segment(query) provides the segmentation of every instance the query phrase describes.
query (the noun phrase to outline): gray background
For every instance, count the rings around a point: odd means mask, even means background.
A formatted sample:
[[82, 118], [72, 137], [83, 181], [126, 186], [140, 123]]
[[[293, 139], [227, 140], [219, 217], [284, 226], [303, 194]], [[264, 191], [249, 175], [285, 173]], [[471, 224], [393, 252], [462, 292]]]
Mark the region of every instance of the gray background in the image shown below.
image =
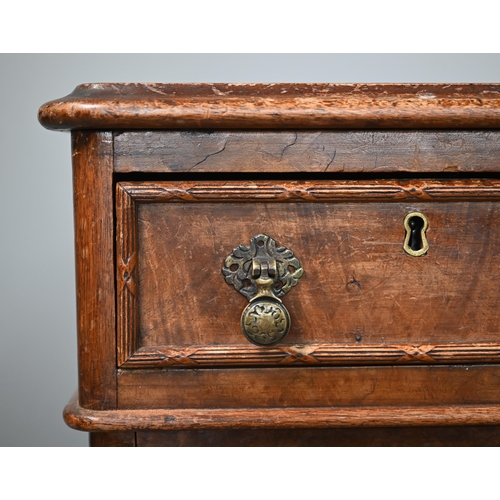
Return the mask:
[[247, 54], [182, 54], [146, 55], [0, 54], [0, 149], [1, 153], [0, 240], [0, 350], [0, 446], [87, 446], [87, 434], [69, 429], [62, 420], [61, 411], [77, 387], [72, 192], [69, 134], [47, 131], [37, 123], [37, 109], [45, 102], [68, 94], [80, 83], [113, 81], [190, 82], [399, 82], [500, 83], [500, 56], [496, 54]]

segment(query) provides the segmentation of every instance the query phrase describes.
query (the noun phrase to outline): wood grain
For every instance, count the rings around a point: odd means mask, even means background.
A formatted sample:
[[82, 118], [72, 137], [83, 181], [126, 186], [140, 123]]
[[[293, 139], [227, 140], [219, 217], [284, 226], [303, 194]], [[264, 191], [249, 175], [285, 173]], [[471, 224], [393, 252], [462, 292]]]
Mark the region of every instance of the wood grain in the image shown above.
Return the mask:
[[429, 130], [365, 131], [320, 130], [314, 131], [194, 131], [152, 131], [116, 132], [114, 136], [115, 154], [115, 171], [120, 172], [186, 172], [190, 174], [201, 173], [263, 173], [267, 172], [292, 173], [308, 172], [315, 173], [338, 173], [437, 172], [459, 172], [477, 175], [482, 172], [500, 172], [500, 132], [495, 130], [481, 131], [435, 131]]
[[363, 407], [359, 408], [317, 407], [253, 409], [176, 409], [103, 410], [99, 411], [82, 408], [74, 397], [64, 409], [64, 417], [66, 424], [75, 429], [88, 432], [163, 430], [230, 429], [271, 429], [348, 428], [406, 426], [454, 426], [477, 425], [500, 425], [500, 405], [474, 405], [406, 406], [398, 408], [389, 408]]
[[145, 203], [186, 202], [202, 203], [215, 202], [221, 203], [234, 202], [256, 203], [261, 202], [271, 203], [324, 202], [338, 202], [363, 203], [375, 201], [393, 202], [398, 201], [427, 201], [496, 200], [500, 199], [500, 181], [486, 178], [440, 180], [432, 179], [409, 179], [395, 180], [387, 179], [361, 180], [349, 180], [267, 181], [261, 180], [187, 181], [121, 182], [117, 184], [120, 196], [128, 196], [133, 199], [126, 203], [140, 202]]
[[89, 435], [89, 445], [92, 447], [136, 447], [136, 433], [128, 431], [123, 432], [91, 432]]
[[113, 159], [111, 132], [82, 132], [72, 133], [75, 229], [77, 304], [79, 385], [80, 403], [83, 407], [94, 409], [107, 409], [116, 407], [116, 330], [115, 313], [114, 250], [113, 191], [112, 165]]
[[471, 343], [456, 342], [439, 344], [382, 344], [338, 343], [318, 344], [312, 343], [292, 345], [285, 343], [269, 348], [256, 347], [251, 344], [196, 346], [198, 345], [188, 345], [176, 347], [141, 347], [134, 351], [130, 348], [130, 356], [121, 364], [121, 368], [191, 368], [245, 366], [293, 366], [376, 365], [474, 363], [500, 363], [500, 342]]
[[[38, 119], [47, 129], [72, 130], [78, 319], [79, 390], [63, 414], [68, 426], [92, 433], [90, 443], [95, 446], [176, 445], [323, 445], [327, 443], [353, 445], [457, 445], [500, 444], [500, 366], [499, 310], [500, 203], [500, 85], [170, 84], [102, 84], [81, 84], [71, 95], [41, 106]], [[226, 255], [258, 233], [266, 233], [293, 250], [306, 272], [297, 287], [283, 299], [292, 317], [292, 330], [283, 344], [267, 349], [244, 343], [238, 324], [247, 300], [225, 282], [221, 270]], [[403, 251], [405, 215], [416, 210], [429, 219], [429, 253], [413, 258]]]
[[161, 409], [252, 408], [346, 407], [357, 408], [372, 406], [397, 408], [411, 406], [500, 404], [500, 392], [497, 385], [500, 374], [500, 365], [445, 366], [426, 366], [329, 367], [243, 368], [191, 370], [119, 370], [118, 383], [118, 408], [123, 409]]
[[[134, 262], [134, 270], [118, 265], [119, 303], [130, 319], [123, 319], [119, 339], [122, 367], [186, 367], [297, 364], [323, 365], [338, 364], [500, 362], [498, 295], [494, 290], [499, 277], [500, 238], [494, 223], [500, 215], [500, 184], [494, 180], [414, 181], [230, 182], [195, 182], [118, 183], [117, 200], [128, 207], [125, 213], [118, 212], [118, 232], [137, 242], [141, 254], [119, 242], [118, 262]], [[226, 256], [240, 243], [247, 245], [251, 236], [264, 232], [295, 251], [306, 271], [298, 286], [283, 299], [292, 316], [292, 330], [283, 344], [274, 348], [257, 348], [244, 342], [238, 321], [247, 300], [225, 283], [220, 271]], [[417, 210], [426, 214], [431, 222], [428, 237], [431, 246], [427, 255], [415, 259], [403, 251], [404, 232], [403, 221], [407, 213]], [[130, 288], [137, 294], [136, 307], [128, 309]]]
[[117, 236], [116, 255], [116, 271], [117, 303], [118, 307], [117, 316], [117, 364], [122, 365], [135, 352], [139, 349], [139, 339], [136, 333], [138, 329], [137, 276], [138, 245], [137, 238], [138, 232], [134, 230], [137, 226], [137, 207], [133, 198], [125, 191], [119, 188], [116, 191]]
[[397, 427], [375, 428], [349, 428], [345, 427], [325, 429], [260, 429], [176, 431], [142, 431], [137, 433], [137, 446], [142, 447], [286, 447], [434, 447], [453, 446], [496, 447], [500, 446], [500, 429], [496, 426], [478, 426], [442, 427]]
[[95, 83], [80, 85], [69, 96], [44, 104], [39, 111], [39, 122], [50, 129], [188, 129], [337, 129], [384, 128], [415, 129], [432, 128], [491, 129], [500, 127], [500, 85], [459, 84], [455, 85], [401, 84], [397, 85], [383, 84], [267, 84], [212, 84]]

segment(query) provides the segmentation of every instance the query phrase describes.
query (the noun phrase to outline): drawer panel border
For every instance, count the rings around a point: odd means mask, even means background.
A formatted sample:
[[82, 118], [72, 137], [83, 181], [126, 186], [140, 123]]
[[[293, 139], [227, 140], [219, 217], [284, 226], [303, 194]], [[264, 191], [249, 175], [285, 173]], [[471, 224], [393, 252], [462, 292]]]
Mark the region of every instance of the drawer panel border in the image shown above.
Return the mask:
[[376, 344], [328, 344], [282, 345], [264, 349], [250, 345], [156, 347], [140, 347], [120, 366], [123, 368], [152, 368], [181, 367], [192, 368], [238, 366], [299, 366], [303, 365], [316, 366], [348, 365], [423, 364], [492, 363], [500, 361], [500, 343], [486, 342], [482, 343], [401, 344], [384, 345]]
[[139, 203], [226, 202], [354, 202], [414, 200], [429, 201], [500, 200], [500, 182], [493, 180], [476, 179], [470, 180], [347, 181], [289, 182], [260, 181], [220, 182], [164, 182], [117, 182], [116, 192], [117, 248], [117, 288], [118, 366], [124, 368], [193, 368], [222, 366], [333, 365], [404, 364], [443, 364], [500, 362], [500, 342], [397, 344], [332, 344], [284, 345], [268, 348], [243, 345], [143, 347], [139, 346], [137, 290], [138, 227], [137, 212]]

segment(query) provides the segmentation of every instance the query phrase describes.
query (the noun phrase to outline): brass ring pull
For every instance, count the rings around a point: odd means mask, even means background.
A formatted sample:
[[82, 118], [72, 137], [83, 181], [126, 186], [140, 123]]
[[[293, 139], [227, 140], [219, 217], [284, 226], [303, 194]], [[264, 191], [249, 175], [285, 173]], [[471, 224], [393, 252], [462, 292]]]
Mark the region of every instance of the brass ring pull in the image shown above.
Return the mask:
[[281, 341], [288, 334], [291, 324], [290, 315], [280, 299], [297, 284], [304, 271], [300, 263], [291, 250], [286, 247], [277, 247], [276, 242], [271, 236], [260, 234], [251, 238], [250, 246], [240, 245], [226, 258], [222, 272], [227, 283], [233, 285], [235, 289], [247, 298], [250, 302], [243, 312], [241, 318], [241, 327], [244, 335], [251, 342], [257, 345], [271, 346]]

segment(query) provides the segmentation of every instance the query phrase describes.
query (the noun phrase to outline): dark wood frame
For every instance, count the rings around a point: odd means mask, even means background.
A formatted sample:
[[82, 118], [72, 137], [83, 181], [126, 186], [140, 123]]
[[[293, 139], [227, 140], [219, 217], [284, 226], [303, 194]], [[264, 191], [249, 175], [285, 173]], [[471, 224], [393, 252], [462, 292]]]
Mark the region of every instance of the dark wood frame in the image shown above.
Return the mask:
[[79, 391], [80, 404], [84, 407], [99, 410], [115, 408], [117, 404], [115, 287], [114, 272], [114, 230], [113, 207], [113, 137], [111, 132], [74, 131], [72, 135], [73, 161], [76, 270]]

